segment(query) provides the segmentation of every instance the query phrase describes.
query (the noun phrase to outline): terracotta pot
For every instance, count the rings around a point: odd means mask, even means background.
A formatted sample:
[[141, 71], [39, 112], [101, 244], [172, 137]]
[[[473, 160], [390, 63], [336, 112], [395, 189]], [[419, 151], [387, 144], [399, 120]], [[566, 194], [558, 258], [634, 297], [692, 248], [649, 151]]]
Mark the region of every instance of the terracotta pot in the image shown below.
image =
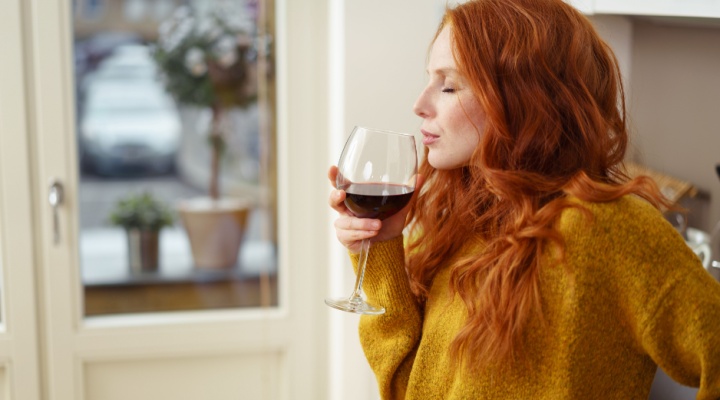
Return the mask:
[[247, 219], [250, 208], [250, 203], [242, 199], [226, 198], [215, 200], [208, 198], [197, 198], [183, 201], [178, 206], [179, 213], [190, 242], [195, 268], [231, 268], [236, 266], [240, 248], [245, 232]]
[[130, 268], [132, 272], [138, 272], [157, 271], [159, 264], [159, 232], [146, 230], [132, 229], [127, 230], [128, 248], [128, 257]]

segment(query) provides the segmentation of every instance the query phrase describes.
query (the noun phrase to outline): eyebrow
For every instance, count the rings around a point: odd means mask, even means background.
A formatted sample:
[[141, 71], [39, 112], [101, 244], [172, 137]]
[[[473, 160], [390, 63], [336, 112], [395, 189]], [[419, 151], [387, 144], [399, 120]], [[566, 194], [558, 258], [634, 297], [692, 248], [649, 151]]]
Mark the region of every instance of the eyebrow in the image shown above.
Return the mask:
[[459, 72], [456, 68], [448, 67], [442, 67], [444, 68], [439, 68], [431, 71], [429, 70], [425, 70], [428, 74], [432, 73], [444, 76], [459, 76]]

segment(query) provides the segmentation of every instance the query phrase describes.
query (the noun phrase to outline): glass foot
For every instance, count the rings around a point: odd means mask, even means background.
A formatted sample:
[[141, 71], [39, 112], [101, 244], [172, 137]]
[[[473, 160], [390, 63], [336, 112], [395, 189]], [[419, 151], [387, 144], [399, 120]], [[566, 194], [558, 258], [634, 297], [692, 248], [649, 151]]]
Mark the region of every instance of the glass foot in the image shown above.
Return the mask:
[[384, 307], [374, 306], [360, 299], [346, 298], [326, 298], [325, 303], [329, 306], [339, 310], [358, 314], [371, 315], [379, 315], [385, 313]]

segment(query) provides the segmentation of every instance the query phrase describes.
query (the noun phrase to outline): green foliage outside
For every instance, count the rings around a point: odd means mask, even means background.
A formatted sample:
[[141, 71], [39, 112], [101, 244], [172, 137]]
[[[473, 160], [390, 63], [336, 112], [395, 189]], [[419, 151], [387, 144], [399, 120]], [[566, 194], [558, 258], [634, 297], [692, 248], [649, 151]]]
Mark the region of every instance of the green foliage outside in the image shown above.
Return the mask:
[[174, 216], [167, 205], [153, 197], [150, 193], [142, 193], [128, 196], [118, 201], [110, 216], [110, 222], [114, 225], [121, 226], [128, 230], [133, 229], [157, 231], [174, 223]]
[[206, 40], [201, 37], [190, 37], [185, 40], [176, 48], [171, 51], [167, 51], [158, 46], [153, 53], [156, 62], [163, 75], [165, 87], [180, 104], [194, 105], [205, 107], [212, 106], [215, 102], [215, 95], [208, 74], [195, 75], [190, 72], [185, 64], [185, 53], [190, 49], [197, 46], [202, 47], [207, 46]]
[[248, 76], [249, 58], [254, 58], [255, 51], [252, 46], [252, 38], [249, 31], [237, 21], [231, 19], [233, 10], [220, 7], [213, 9], [211, 13], [202, 16], [196, 15], [195, 9], [184, 5], [176, 11], [171, 18], [163, 23], [160, 30], [160, 39], [153, 52], [154, 58], [162, 74], [166, 88], [175, 98], [181, 104], [215, 108], [223, 108], [235, 106], [245, 107], [257, 100], [257, 94], [248, 88]]

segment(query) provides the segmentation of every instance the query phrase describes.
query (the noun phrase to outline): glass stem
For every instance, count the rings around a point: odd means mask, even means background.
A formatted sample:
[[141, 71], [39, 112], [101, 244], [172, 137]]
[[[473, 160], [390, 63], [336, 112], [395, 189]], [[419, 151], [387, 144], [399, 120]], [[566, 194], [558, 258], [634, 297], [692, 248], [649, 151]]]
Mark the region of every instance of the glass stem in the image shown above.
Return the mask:
[[358, 272], [356, 277], [356, 281], [354, 290], [349, 300], [354, 303], [362, 303], [362, 285], [364, 277], [368, 256], [370, 248], [370, 241], [367, 239], [363, 239], [361, 245], [361, 251], [359, 259], [358, 268]]

